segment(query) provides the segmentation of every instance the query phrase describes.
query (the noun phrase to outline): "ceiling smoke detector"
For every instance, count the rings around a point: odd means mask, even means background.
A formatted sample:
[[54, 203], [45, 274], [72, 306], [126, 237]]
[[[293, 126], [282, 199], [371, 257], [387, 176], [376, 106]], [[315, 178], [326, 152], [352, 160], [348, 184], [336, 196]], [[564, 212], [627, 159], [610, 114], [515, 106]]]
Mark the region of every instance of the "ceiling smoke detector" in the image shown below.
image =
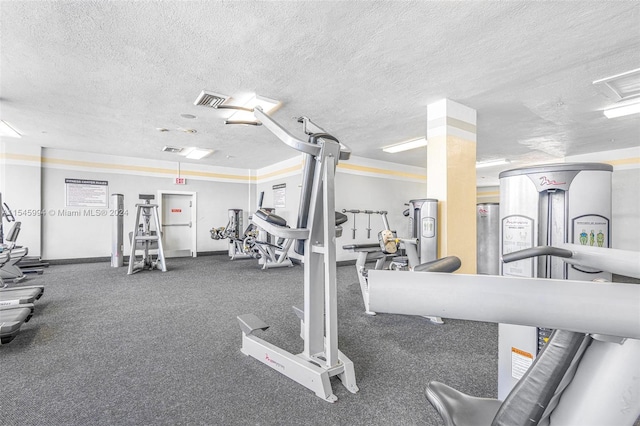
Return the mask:
[[225, 95], [215, 93], [203, 90], [199, 95], [195, 101], [193, 105], [200, 106], [204, 106], [214, 108], [216, 108], [223, 104], [231, 98]]
[[180, 147], [164, 146], [162, 149], [163, 152], [176, 153], [178, 153], [182, 151], [184, 149]]

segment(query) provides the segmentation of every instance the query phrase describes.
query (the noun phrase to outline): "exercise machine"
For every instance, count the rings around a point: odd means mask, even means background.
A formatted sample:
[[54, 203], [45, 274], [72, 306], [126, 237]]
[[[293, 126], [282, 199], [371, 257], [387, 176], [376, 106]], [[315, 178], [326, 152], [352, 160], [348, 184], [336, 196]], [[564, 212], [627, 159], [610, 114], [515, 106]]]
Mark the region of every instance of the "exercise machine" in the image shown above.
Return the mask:
[[[416, 238], [402, 239], [397, 238], [396, 232], [391, 230], [385, 211], [381, 211], [384, 229], [378, 235], [379, 244], [358, 244], [344, 245], [343, 249], [358, 253], [356, 268], [366, 315], [376, 315], [375, 311], [371, 310], [369, 300], [370, 296], [369, 275], [366, 263], [375, 261], [374, 270], [381, 271], [385, 268], [387, 256], [396, 254], [400, 248], [404, 249], [405, 256], [393, 257], [387, 270], [392, 271], [404, 270], [421, 272], [454, 272], [461, 266], [460, 259], [454, 256], [436, 259], [421, 263], [418, 253], [419, 242]], [[442, 318], [435, 316], [425, 315], [433, 324], [444, 324]], [[382, 276], [391, 287], [395, 284], [394, 276], [386, 274]], [[410, 225], [411, 233], [415, 229], [414, 224], [421, 221], [411, 220]], [[417, 204], [418, 218], [424, 203]], [[404, 212], [413, 211], [409, 209]]]
[[[7, 288], [5, 283], [0, 276], [0, 306], [9, 306], [33, 303], [35, 300], [40, 299], [44, 292], [44, 286], [40, 285], [24, 286]], [[10, 252], [6, 251], [2, 251], [0, 254], [0, 267], [1, 267], [10, 261]]]
[[[566, 163], [514, 169], [500, 173], [500, 188], [499, 255], [504, 259], [509, 253], [539, 246], [556, 246], [568, 243], [600, 248], [610, 247], [611, 192], [612, 166], [607, 164], [591, 163]], [[504, 399], [525, 372], [516, 366], [522, 363], [529, 365], [542, 349], [553, 330], [542, 326], [531, 327], [500, 323], [499, 328], [498, 398]], [[612, 276], [609, 271], [570, 264], [553, 255], [540, 255], [507, 262], [499, 262], [500, 275], [516, 277], [530, 277], [592, 281], [597, 279], [611, 281]]]
[[275, 209], [261, 206], [265, 192], [261, 192], [257, 211], [250, 218], [251, 222], [242, 235], [239, 234], [242, 227], [242, 209], [229, 209], [229, 221], [226, 227], [210, 229], [211, 238], [216, 240], [229, 238], [229, 255], [232, 260], [238, 259], [253, 258], [258, 259], [258, 264], [264, 269], [294, 266], [288, 254], [294, 240], [283, 238], [275, 238], [264, 229], [255, 224], [254, 217], [261, 217], [264, 221], [269, 218], [283, 228], [288, 226], [285, 219], [275, 215]]
[[[449, 318], [543, 327], [561, 331], [554, 338], [553, 333], [545, 347], [553, 348], [544, 359], [545, 348], [529, 369], [523, 366], [523, 376], [503, 401], [470, 397], [441, 384], [430, 384], [426, 394], [443, 416], [448, 425], [571, 425], [604, 424], [631, 425], [640, 414], [640, 370], [637, 364], [640, 354], [640, 286], [633, 284], [519, 277], [431, 273], [417, 274], [400, 271], [397, 286], [376, 288], [376, 281], [372, 282], [371, 308], [379, 312], [415, 315], [445, 313]], [[557, 258], [571, 266], [594, 268], [640, 279], [640, 253], [621, 250], [586, 247], [576, 244], [563, 244], [553, 248], [562, 250], [563, 256]], [[369, 271], [373, 275], [383, 271]]]
[[242, 353], [258, 360], [309, 389], [325, 401], [332, 402], [338, 400], [331, 388], [330, 378], [337, 376], [348, 391], [354, 393], [358, 391], [353, 363], [338, 348], [337, 288], [336, 281], [336, 256], [335, 173], [338, 161], [349, 159], [350, 151], [336, 139], [304, 116], [298, 120], [302, 124], [304, 133], [309, 136], [308, 141], [296, 138], [267, 115], [258, 106], [253, 111], [257, 121], [242, 124], [263, 125], [283, 142], [306, 157], [302, 180], [301, 200], [298, 217], [298, 228], [288, 228], [279, 224], [275, 215], [264, 216], [254, 215], [254, 223], [276, 237], [297, 240], [295, 250], [304, 255], [304, 308], [293, 308], [301, 323], [301, 336], [304, 341], [304, 351], [296, 355], [269, 343], [256, 335], [270, 326], [253, 314], [240, 315], [238, 319], [242, 332]]
[[408, 204], [408, 208], [402, 213], [409, 218], [409, 238], [415, 238], [417, 241], [417, 250], [420, 263], [423, 263], [437, 259], [438, 239], [438, 199], [429, 198], [425, 199], [418, 199], [410, 200]]
[[8, 344], [14, 339], [19, 332], [22, 325], [30, 320], [34, 311], [34, 306], [31, 302], [27, 304], [9, 305], [0, 305], [0, 345]]
[[[39, 257], [28, 257], [28, 248], [17, 245], [17, 239], [21, 229], [21, 222], [17, 222], [14, 215], [8, 205], [2, 201], [2, 195], [0, 192], [0, 250], [10, 250], [13, 252], [9, 263], [5, 265], [5, 269], [1, 275], [6, 279], [18, 282], [24, 279], [24, 274], [30, 274], [34, 273], [40, 275], [43, 273], [43, 268], [49, 266], [48, 263], [42, 262]], [[14, 223], [8, 233], [5, 236], [4, 229], [4, 219], [9, 223]]]
[[[145, 202], [136, 204], [136, 218], [133, 232], [129, 234], [131, 245], [131, 249], [129, 258], [128, 273], [130, 275], [143, 270], [149, 270], [158, 269], [163, 272], [167, 271], [163, 248], [157, 204], [151, 204], [150, 201], [155, 199], [154, 195], [139, 194], [139, 198]], [[137, 260], [136, 251], [141, 250], [141, 260]], [[152, 218], [156, 230], [152, 230], [151, 223]], [[151, 250], [156, 251], [155, 258], [151, 252]]]
[[243, 209], [228, 209], [228, 224], [224, 227], [210, 229], [210, 237], [215, 240], [229, 239], [228, 254], [231, 260], [252, 258], [245, 248], [245, 239], [258, 236], [254, 226], [250, 225], [242, 235], [243, 221]]
[[8, 233], [5, 240], [9, 244], [1, 244], [0, 249], [8, 254], [9, 256], [8, 260], [0, 268], [0, 278], [6, 281], [11, 281], [17, 284], [27, 278], [23, 272], [17, 265], [28, 253], [28, 247], [16, 247], [16, 241], [20, 232], [21, 226], [21, 222], [15, 221], [12, 227]]
[[476, 209], [477, 241], [476, 240], [477, 254], [477, 273], [488, 275], [500, 275], [500, 214], [499, 203], [478, 203]]

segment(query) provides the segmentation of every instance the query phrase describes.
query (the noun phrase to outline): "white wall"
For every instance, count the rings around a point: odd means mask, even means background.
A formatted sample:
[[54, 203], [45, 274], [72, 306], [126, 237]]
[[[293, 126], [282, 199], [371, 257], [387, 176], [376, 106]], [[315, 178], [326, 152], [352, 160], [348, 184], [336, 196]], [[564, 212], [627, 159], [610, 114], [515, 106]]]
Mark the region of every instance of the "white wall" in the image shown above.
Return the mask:
[[[426, 169], [355, 157], [349, 160], [339, 163], [336, 174], [335, 186], [336, 194], [336, 210], [340, 212], [344, 209], [388, 211], [388, 219], [391, 227], [398, 231], [398, 236], [408, 237], [408, 219], [402, 215], [406, 203], [411, 199], [426, 198]], [[258, 174], [257, 193], [265, 191], [263, 207], [273, 207], [273, 185], [286, 184], [286, 207], [277, 209], [276, 214], [284, 218], [295, 227], [297, 219], [298, 207], [300, 201], [302, 162], [301, 158], [297, 157], [266, 169], [259, 169]], [[354, 260], [358, 254], [341, 249], [343, 245], [354, 244], [377, 243], [377, 234], [384, 228], [380, 215], [371, 215], [371, 238], [367, 238], [368, 217], [364, 214], [357, 214], [355, 219], [356, 239], [352, 238], [351, 228], [354, 228], [353, 214], [347, 214], [349, 219], [343, 226], [343, 236], [337, 240], [337, 261]], [[277, 168], [284, 171], [281, 176], [277, 172]]]
[[[227, 240], [211, 240], [209, 230], [214, 227], [226, 226], [228, 218], [227, 212], [229, 208], [247, 208], [251, 184], [247, 170], [224, 170], [220, 168], [182, 165], [182, 176], [187, 178], [187, 185], [174, 185], [175, 163], [143, 160], [117, 156], [95, 155], [59, 150], [45, 149], [43, 153], [42, 184], [42, 208], [51, 214], [42, 217], [43, 252], [42, 257], [49, 260], [58, 259], [102, 257], [111, 255], [112, 219], [107, 208], [107, 217], [91, 214], [102, 209], [69, 207], [65, 206], [65, 178], [89, 179], [109, 181], [108, 194], [119, 193], [124, 195], [125, 214], [124, 225], [126, 255], [130, 247], [127, 236], [135, 227], [135, 204], [139, 203], [139, 194], [157, 194], [157, 190], [170, 191], [188, 191], [197, 193], [197, 252], [227, 251]], [[69, 216], [75, 211], [81, 216]], [[229, 173], [239, 178], [228, 177]]]
[[[19, 139], [1, 138], [0, 143], [0, 191], [4, 203], [8, 205], [13, 212], [16, 220], [21, 222], [21, 230], [17, 243], [29, 248], [28, 256], [41, 256], [41, 216], [42, 212], [41, 197], [41, 147], [22, 143]], [[4, 221], [4, 228], [5, 237], [12, 225]]]

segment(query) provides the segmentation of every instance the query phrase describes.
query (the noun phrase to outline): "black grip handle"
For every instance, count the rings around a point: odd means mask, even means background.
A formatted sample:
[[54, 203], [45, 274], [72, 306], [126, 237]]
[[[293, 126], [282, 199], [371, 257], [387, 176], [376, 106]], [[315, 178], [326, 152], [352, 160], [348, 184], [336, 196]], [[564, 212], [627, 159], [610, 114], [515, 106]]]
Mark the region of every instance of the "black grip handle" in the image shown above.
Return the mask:
[[443, 258], [438, 259], [418, 265], [413, 268], [413, 271], [420, 272], [443, 272], [450, 273], [454, 272], [460, 268], [461, 264], [461, 260], [456, 256], [448, 256]]
[[529, 248], [513, 252], [507, 254], [503, 254], [502, 259], [504, 263], [508, 263], [529, 258], [548, 255], [565, 258], [571, 258], [573, 255], [572, 251], [550, 246], [540, 246], [538, 247]]

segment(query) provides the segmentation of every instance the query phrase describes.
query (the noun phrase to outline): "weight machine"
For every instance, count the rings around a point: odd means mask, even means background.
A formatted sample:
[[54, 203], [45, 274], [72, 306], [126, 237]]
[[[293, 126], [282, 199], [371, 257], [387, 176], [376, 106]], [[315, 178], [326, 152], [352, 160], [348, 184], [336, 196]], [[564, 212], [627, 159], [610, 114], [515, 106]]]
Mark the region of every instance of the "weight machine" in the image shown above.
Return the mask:
[[229, 239], [228, 254], [231, 260], [252, 258], [249, 252], [245, 248], [245, 241], [247, 238], [256, 237], [257, 233], [255, 227], [251, 225], [241, 235], [241, 231], [243, 226], [243, 213], [242, 209], [228, 209], [228, 224], [224, 227], [210, 229], [210, 237], [215, 240]]
[[[253, 219], [255, 224], [276, 237], [297, 240], [296, 252], [304, 254], [304, 308], [293, 308], [301, 323], [301, 336], [304, 341], [303, 352], [296, 355], [269, 343], [255, 334], [270, 327], [253, 314], [240, 315], [238, 319], [242, 332], [242, 353], [254, 358], [311, 390], [319, 397], [329, 402], [337, 401], [331, 387], [330, 378], [336, 375], [352, 394], [358, 391], [353, 363], [338, 348], [337, 288], [336, 279], [336, 252], [335, 239], [341, 232], [341, 228], [336, 226], [334, 177], [337, 163], [350, 157], [350, 151], [336, 139], [305, 117], [298, 119], [309, 138], [305, 141], [295, 137], [262, 111], [260, 107], [251, 110], [258, 121], [241, 124], [263, 125], [283, 142], [306, 157], [303, 173], [301, 199], [296, 229], [282, 226], [275, 215], [255, 215]], [[202, 92], [196, 103], [209, 94]], [[216, 108], [215, 98], [208, 106]], [[347, 219], [340, 216], [339, 223]]]
[[[139, 199], [145, 201], [136, 205], [136, 218], [133, 232], [129, 234], [131, 245], [131, 249], [129, 258], [128, 273], [130, 275], [143, 270], [148, 270], [159, 269], [163, 272], [167, 271], [161, 235], [161, 228], [158, 213], [158, 205], [149, 203], [156, 198], [154, 195], [139, 194]], [[141, 250], [141, 260], [137, 260], [136, 251]], [[156, 230], [151, 230], [151, 222], [152, 218]], [[157, 252], [154, 258], [150, 250], [154, 250]]]
[[[637, 364], [640, 354], [640, 285], [630, 284], [519, 277], [430, 273], [416, 274], [400, 271], [396, 286], [392, 288], [372, 282], [371, 308], [379, 312], [414, 315], [443, 314], [450, 318], [552, 328], [556, 330], [539, 356], [504, 401], [470, 397], [438, 382], [429, 383], [427, 395], [449, 425], [569, 425], [604, 424], [631, 425], [640, 414], [640, 370]], [[560, 259], [571, 265], [593, 268], [640, 279], [640, 253], [571, 244], [561, 244], [552, 248], [563, 254]], [[369, 271], [374, 276], [385, 271]], [[543, 299], [531, 295], [545, 295]], [[539, 253], [547, 256], [552, 252]]]
[[226, 227], [210, 229], [211, 238], [216, 240], [229, 238], [229, 255], [232, 260], [246, 258], [256, 258], [263, 269], [294, 266], [288, 255], [289, 250], [293, 243], [292, 239], [280, 238], [276, 239], [264, 229], [256, 225], [253, 218], [257, 216], [265, 220], [270, 217], [272, 221], [276, 221], [280, 226], [287, 227], [286, 221], [282, 218], [275, 215], [274, 209], [261, 207], [264, 191], [260, 196], [259, 208], [252, 218], [252, 222], [241, 236], [239, 231], [242, 226], [242, 209], [229, 209], [229, 221]]

